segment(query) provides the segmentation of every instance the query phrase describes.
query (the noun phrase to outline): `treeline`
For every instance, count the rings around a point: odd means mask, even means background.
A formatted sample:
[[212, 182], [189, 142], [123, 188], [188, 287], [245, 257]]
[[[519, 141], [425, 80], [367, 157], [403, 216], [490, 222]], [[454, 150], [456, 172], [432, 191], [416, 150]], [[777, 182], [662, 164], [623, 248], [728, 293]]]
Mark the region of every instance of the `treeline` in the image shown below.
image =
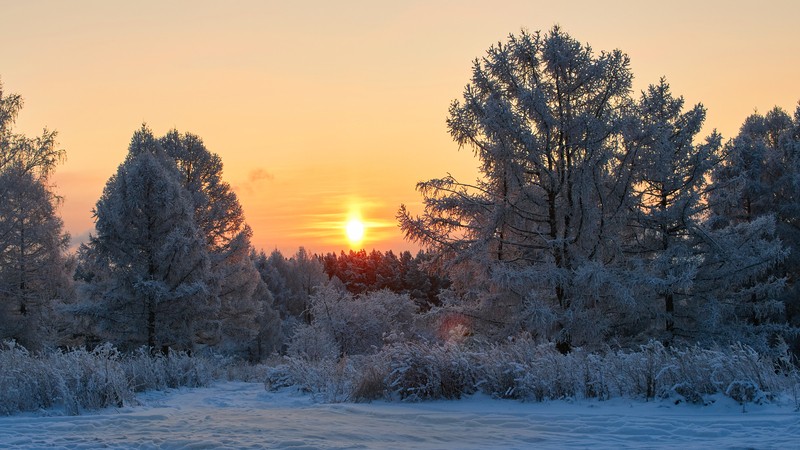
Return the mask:
[[222, 160], [195, 135], [174, 130], [157, 137], [144, 125], [133, 134], [125, 159], [107, 183], [95, 209], [95, 234], [73, 255], [67, 253], [68, 238], [56, 213], [59, 200], [49, 179], [65, 152], [57, 148], [53, 131], [30, 139], [11, 130], [22, 103], [18, 95], [0, 95], [0, 337], [30, 348], [96, 346], [107, 341], [126, 353], [144, 347], [156, 352], [221, 353], [257, 361], [277, 352], [308, 360], [338, 361], [350, 355], [379, 353], [382, 346], [421, 342], [456, 345], [523, 338], [526, 342], [554, 346], [563, 352], [633, 348], [655, 340], [667, 346], [746, 344], [765, 354], [784, 355], [789, 347], [798, 352], [800, 238], [800, 107], [792, 114], [778, 108], [748, 117], [736, 137], [725, 142], [717, 132], [701, 137], [706, 112], [702, 104], [686, 107], [663, 78], [635, 96], [628, 57], [618, 50], [596, 54], [557, 27], [546, 33], [522, 33], [492, 47], [475, 64], [462, 98], [451, 105], [447, 125], [456, 143], [475, 152], [481, 177], [471, 184], [447, 176], [418, 183], [425, 208], [418, 217], [403, 206], [397, 214], [404, 235], [427, 250], [418, 254], [371, 251], [310, 255], [303, 249], [290, 256], [255, 251], [239, 200], [224, 178]]
[[[263, 252], [252, 255], [254, 263], [273, 296], [275, 309], [281, 317], [284, 341], [288, 346], [299, 325], [311, 325], [314, 321], [315, 299], [323, 292], [334, 297], [333, 291], [352, 298], [372, 298], [370, 294], [382, 291], [390, 292], [397, 303], [408, 303], [414, 312], [422, 313], [441, 305], [438, 293], [449, 285], [448, 280], [429, 267], [431, 255], [421, 251], [414, 257], [407, 250], [398, 257], [391, 251], [383, 253], [375, 249], [369, 253], [363, 250], [311, 256], [304, 248], [300, 248], [296, 254], [286, 257], [277, 249], [268, 256]], [[341, 315], [341, 304], [333, 314]]]
[[338, 255], [330, 252], [320, 257], [323, 263], [325, 272], [329, 278], [335, 278], [341, 281], [350, 293], [358, 294], [385, 289], [400, 294], [407, 294], [417, 305], [421, 311], [426, 311], [435, 306], [440, 306], [439, 292], [449, 287], [450, 281], [431, 267], [435, 255], [421, 251], [414, 256], [407, 250], [397, 256], [391, 250], [384, 253], [373, 249], [369, 254], [364, 250], [352, 251], [348, 253], [342, 252]]

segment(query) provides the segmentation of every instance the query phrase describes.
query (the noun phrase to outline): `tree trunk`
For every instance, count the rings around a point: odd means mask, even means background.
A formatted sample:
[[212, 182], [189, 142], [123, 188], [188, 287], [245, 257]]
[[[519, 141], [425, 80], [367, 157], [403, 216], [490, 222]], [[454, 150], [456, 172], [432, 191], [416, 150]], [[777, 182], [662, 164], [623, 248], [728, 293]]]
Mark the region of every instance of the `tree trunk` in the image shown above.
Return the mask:
[[156, 350], [155, 334], [156, 328], [156, 314], [155, 309], [152, 303], [148, 301], [147, 322], [147, 344], [151, 352], [155, 352]]

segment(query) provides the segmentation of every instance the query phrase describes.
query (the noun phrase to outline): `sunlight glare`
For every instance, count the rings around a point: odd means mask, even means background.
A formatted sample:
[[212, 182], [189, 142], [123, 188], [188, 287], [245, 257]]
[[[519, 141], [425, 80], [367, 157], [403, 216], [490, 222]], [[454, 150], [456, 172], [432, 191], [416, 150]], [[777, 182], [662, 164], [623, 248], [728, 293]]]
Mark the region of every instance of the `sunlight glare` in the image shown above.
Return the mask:
[[346, 234], [348, 239], [351, 244], [359, 244], [363, 240], [365, 229], [364, 223], [358, 218], [351, 218], [346, 225]]

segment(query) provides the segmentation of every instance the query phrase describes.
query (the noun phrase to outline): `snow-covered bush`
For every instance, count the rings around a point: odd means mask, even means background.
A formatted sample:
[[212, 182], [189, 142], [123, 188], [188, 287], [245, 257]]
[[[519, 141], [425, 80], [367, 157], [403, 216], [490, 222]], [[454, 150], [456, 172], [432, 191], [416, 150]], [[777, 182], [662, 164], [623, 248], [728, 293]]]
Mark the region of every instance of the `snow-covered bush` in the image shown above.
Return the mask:
[[362, 358], [362, 362], [353, 382], [351, 397], [351, 401], [362, 402], [368, 402], [382, 398], [389, 398], [389, 393], [387, 386], [387, 376], [391, 367], [384, 351], [375, 355], [366, 356]]
[[357, 374], [357, 370], [349, 358], [328, 358], [313, 360], [300, 357], [286, 356], [283, 363], [269, 371], [265, 383], [265, 387], [270, 390], [275, 390], [285, 387], [294, 386], [310, 394], [318, 401], [337, 403], [351, 400], [352, 386]]
[[727, 396], [739, 402], [742, 406], [742, 412], [745, 412], [745, 405], [748, 403], [759, 403], [763, 402], [765, 395], [756, 384], [751, 381], [741, 381], [737, 380], [730, 383], [725, 392]]
[[389, 362], [389, 373], [385, 381], [390, 392], [403, 400], [414, 401], [442, 398], [455, 399], [475, 392], [477, 387], [474, 361], [469, 352], [457, 345], [431, 345], [427, 343], [409, 342], [389, 346], [383, 349]]
[[220, 377], [219, 368], [225, 365], [223, 361], [215, 362], [203, 356], [190, 356], [185, 352], [178, 352], [170, 349], [166, 355], [160, 353], [156, 354], [151, 353], [147, 348], [142, 347], [122, 361], [122, 367], [131, 383], [131, 388], [137, 392], [179, 387], [181, 386], [192, 387], [206, 386], [215, 379]]
[[110, 344], [106, 344], [89, 351], [82, 349], [65, 352], [56, 352], [49, 355], [45, 359], [50, 361], [53, 372], [53, 378], [59, 381], [59, 389], [66, 414], [78, 415], [84, 409], [90, 410], [111, 406], [122, 407], [124, 402], [133, 400], [128, 380], [119, 363], [122, 355]]
[[[385, 336], [394, 333], [410, 333], [416, 307], [408, 295], [401, 295], [386, 290], [366, 293], [357, 296], [329, 285], [321, 288], [312, 296], [311, 315], [313, 319], [311, 326], [322, 334], [333, 338], [341, 354], [348, 355], [355, 355], [375, 353], [383, 347]], [[295, 335], [300, 338], [309, 339], [307, 334]], [[297, 345], [293, 342], [290, 346]]]
[[0, 347], [0, 414], [8, 415], [20, 411], [31, 411], [50, 407], [59, 396], [57, 383], [54, 383], [50, 375], [50, 371], [45, 362], [35, 358], [24, 348], [11, 341], [5, 342]]
[[329, 328], [303, 324], [296, 327], [291, 341], [288, 347], [288, 355], [311, 361], [318, 361], [327, 359], [336, 358], [340, 353], [340, 348]]
[[714, 394], [727, 395], [741, 402], [770, 401], [782, 393], [796, 392], [800, 387], [794, 365], [776, 365], [774, 361], [741, 344], [711, 349], [698, 347], [669, 348], [654, 340], [634, 350], [607, 350], [603, 352], [587, 352], [577, 347], [567, 354], [561, 353], [553, 343], [538, 343], [525, 336], [499, 344], [461, 343], [434, 344], [424, 341], [396, 341], [388, 344], [378, 353], [351, 357], [311, 359], [298, 356], [288, 356], [281, 365], [271, 369], [266, 384], [273, 388], [296, 386], [323, 401], [367, 401], [379, 398], [413, 401], [436, 399], [454, 399], [480, 391], [494, 397], [533, 401], [592, 398], [603, 400], [619, 397], [637, 399], [671, 399], [678, 403], [706, 404], [713, 401]]
[[576, 366], [574, 356], [560, 354], [553, 344], [538, 344], [526, 338], [506, 342], [501, 345], [495, 345], [478, 354], [481, 391], [498, 398], [512, 398], [535, 401], [560, 398], [575, 397], [580, 391], [581, 376], [577, 376], [584, 370], [580, 365]]
[[[670, 358], [664, 366], [660, 375], [663, 387], [684, 397], [686, 401], [697, 402], [699, 398], [713, 394], [722, 393], [730, 396], [729, 387], [733, 384], [751, 384], [768, 399], [777, 393], [789, 388], [788, 381], [790, 377], [778, 370], [771, 358], [761, 355], [750, 347], [740, 344], [735, 344], [728, 347], [708, 349], [693, 347], [685, 349], [674, 349], [670, 351]], [[662, 392], [663, 396], [669, 396], [669, 392]]]
[[6, 342], [0, 349], [0, 414], [10, 414], [22, 411], [34, 411], [61, 406], [66, 414], [78, 414], [84, 410], [101, 408], [111, 406], [119, 406], [134, 399], [128, 381], [120, 367], [120, 354], [110, 345], [101, 346], [92, 351], [80, 349], [67, 352], [55, 351], [49, 353], [33, 354], [11, 342]]
[[206, 386], [216, 379], [238, 377], [228, 369], [230, 361], [199, 356], [190, 357], [187, 353], [170, 351], [167, 355], [150, 353], [146, 348], [126, 356], [109, 344], [99, 346], [92, 350], [74, 349], [68, 351], [56, 350], [38, 353], [32, 353], [13, 342], [4, 342], [0, 347], [0, 414], [8, 415], [23, 411], [36, 411], [48, 409], [63, 409], [64, 413], [74, 415], [83, 411], [109, 407], [118, 407], [132, 403], [136, 392], [185, 386], [191, 387]]

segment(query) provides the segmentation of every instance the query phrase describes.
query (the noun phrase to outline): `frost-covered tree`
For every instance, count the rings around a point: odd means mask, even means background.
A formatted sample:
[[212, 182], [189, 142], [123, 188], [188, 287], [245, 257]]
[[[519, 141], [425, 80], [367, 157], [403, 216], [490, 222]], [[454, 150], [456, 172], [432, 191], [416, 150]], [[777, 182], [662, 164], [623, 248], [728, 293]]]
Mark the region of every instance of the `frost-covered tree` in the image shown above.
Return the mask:
[[296, 326], [301, 323], [310, 324], [312, 319], [310, 307], [310, 300], [317, 287], [328, 281], [322, 262], [310, 254], [301, 246], [292, 257], [286, 258], [279, 250], [274, 250], [268, 257], [262, 252], [258, 255], [254, 255], [255, 264], [262, 278], [274, 296], [276, 308], [280, 314], [283, 324], [284, 332], [287, 338], [292, 335]]
[[625, 142], [632, 166], [630, 214], [627, 231], [623, 239], [629, 276], [634, 288], [636, 303], [626, 314], [626, 331], [637, 330], [643, 339], [658, 337], [669, 343], [678, 340], [693, 342], [722, 342], [743, 341], [766, 349], [766, 339], [781, 327], [775, 320], [782, 307], [776, 299], [783, 282], [769, 273], [785, 255], [781, 242], [775, 238], [773, 221], [767, 217], [750, 224], [723, 224], [708, 212], [708, 198], [713, 189], [707, 182], [718, 163], [721, 137], [715, 132], [699, 143], [697, 137], [705, 118], [705, 109], [700, 104], [684, 112], [682, 98], [673, 96], [664, 78], [657, 85], [652, 85], [642, 94], [625, 135]]
[[555, 27], [548, 33], [522, 33], [490, 48], [485, 57], [474, 62], [472, 79], [460, 100], [451, 104], [447, 127], [459, 146], [471, 148], [479, 161], [480, 178], [474, 183], [463, 183], [450, 176], [418, 183], [426, 208], [419, 218], [402, 206], [398, 218], [407, 237], [439, 252], [456, 287], [445, 299], [479, 324], [506, 325], [506, 332], [523, 328], [537, 337], [556, 341], [563, 350], [572, 345], [594, 345], [611, 338], [623, 343], [656, 337], [666, 340], [717, 342], [743, 340], [762, 347], [781, 326], [774, 320], [781, 307], [775, 300], [782, 282], [769, 272], [786, 254], [774, 233], [774, 223], [768, 216], [746, 224], [723, 223], [708, 212], [708, 178], [718, 159], [721, 137], [714, 132], [702, 142], [695, 142], [706, 115], [701, 104], [684, 112], [682, 98], [673, 96], [665, 79], [647, 89], [637, 102], [630, 94], [631, 77], [626, 56], [618, 51], [597, 54]]
[[203, 334], [208, 328], [207, 321], [215, 319], [220, 305], [209, 291], [212, 276], [205, 241], [194, 220], [193, 204], [181, 181], [180, 174], [149, 130], [144, 127], [134, 134], [126, 160], [108, 182], [95, 210], [96, 235], [81, 247], [78, 277], [84, 281], [83, 292], [84, 302], [78, 311], [91, 318], [102, 338], [110, 340], [126, 349], [145, 345], [155, 350], [167, 347], [190, 350], [205, 339]]
[[173, 130], [158, 140], [162, 148], [174, 162], [181, 175], [181, 182], [189, 194], [193, 204], [195, 222], [205, 241], [210, 260], [214, 283], [211, 294], [219, 298], [218, 332], [215, 337], [209, 334], [209, 344], [224, 348], [229, 352], [254, 355], [257, 339], [261, 348], [268, 346], [266, 336], [257, 337], [263, 330], [263, 322], [270, 322], [270, 326], [274, 326], [273, 298], [266, 286], [258, 286], [263, 282], [250, 257], [252, 232], [245, 222], [243, 210], [236, 195], [228, 183], [223, 180], [223, 166], [221, 158], [207, 149], [202, 140], [196, 135]]
[[41, 137], [31, 138], [12, 132], [13, 124], [22, 105], [22, 99], [17, 95], [4, 95], [0, 84], [0, 340], [13, 339], [30, 349], [56, 344], [58, 320], [56, 310], [60, 303], [72, 300], [71, 260], [67, 255], [69, 237], [63, 230], [63, 224], [56, 211], [60, 199], [53, 193], [48, 179], [55, 167], [64, 157], [64, 151], [55, 146], [55, 133], [45, 130]]
[[624, 233], [623, 250], [627, 254], [628, 270], [635, 281], [635, 306], [626, 312], [627, 327], [647, 333], [649, 339], [663, 333], [666, 340], [672, 340], [677, 318], [692, 317], [686, 309], [703, 255], [698, 255], [698, 236], [706, 210], [705, 196], [709, 171], [716, 163], [721, 137], [715, 132], [699, 144], [695, 142], [705, 120], [705, 110], [700, 103], [685, 112], [683, 97], [673, 97], [668, 83], [662, 78], [658, 84], [649, 86], [636, 105], [625, 133], [625, 140], [631, 166], [628, 230]]
[[4, 94], [2, 83], [0, 83], [0, 170], [16, 165], [16, 170], [26, 173], [31, 173], [37, 178], [46, 180], [58, 164], [65, 158], [65, 150], [57, 148], [55, 140], [57, 132], [44, 129], [41, 136], [31, 138], [13, 132], [13, 125], [23, 105], [23, 98], [16, 94]]
[[35, 178], [31, 172], [25, 172], [21, 167], [15, 166], [0, 171], [0, 339], [14, 339], [27, 348], [37, 348], [43, 345], [54, 344], [57, 337], [57, 305], [70, 301], [72, 296], [72, 284], [70, 279], [71, 261], [67, 256], [69, 236], [63, 232], [63, 223], [56, 213], [57, 199], [41, 180]]
[[[597, 54], [555, 26], [549, 33], [522, 33], [490, 48], [484, 58], [474, 61], [472, 79], [465, 89], [462, 100], [451, 104], [447, 125], [458, 146], [471, 148], [478, 159], [481, 177], [474, 183], [463, 183], [450, 176], [419, 183], [417, 187], [424, 197], [425, 210], [421, 217], [415, 217], [403, 206], [397, 216], [407, 237], [443, 253], [450, 261], [450, 267], [463, 270], [470, 285], [480, 287], [474, 295], [491, 305], [495, 320], [508, 322], [522, 316], [530, 329], [541, 336], [579, 344], [599, 340], [608, 325], [604, 314], [629, 297], [611, 269], [616, 262], [617, 244], [613, 238], [622, 216], [621, 199], [624, 193], [615, 184], [621, 179], [624, 157], [616, 154], [632, 79], [628, 57], [618, 50]], [[454, 283], [460, 281], [451, 269]]]
[[785, 304], [787, 321], [795, 327], [800, 326], [800, 288], [797, 283], [800, 272], [800, 106], [797, 106], [793, 117], [780, 108], [774, 108], [765, 115], [754, 114], [746, 119], [737, 136], [724, 147], [723, 162], [713, 172], [713, 189], [710, 201], [713, 210], [716, 227], [732, 224], [751, 224], [766, 216], [774, 216], [776, 234], [789, 250], [788, 257], [775, 269], [775, 276], [786, 278], [787, 288], [781, 297]]

